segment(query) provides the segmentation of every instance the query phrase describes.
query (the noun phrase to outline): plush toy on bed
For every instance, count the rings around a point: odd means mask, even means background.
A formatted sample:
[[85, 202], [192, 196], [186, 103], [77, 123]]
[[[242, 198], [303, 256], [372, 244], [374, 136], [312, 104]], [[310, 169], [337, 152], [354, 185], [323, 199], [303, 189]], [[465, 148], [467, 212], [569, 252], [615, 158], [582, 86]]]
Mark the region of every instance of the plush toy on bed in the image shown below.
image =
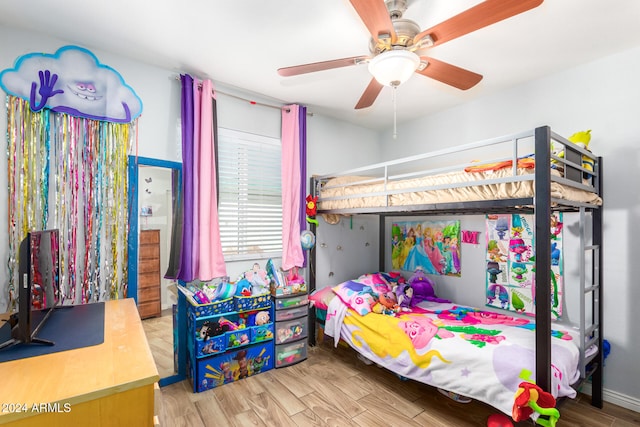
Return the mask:
[[403, 311], [410, 311], [411, 307], [412, 299], [414, 291], [410, 285], [406, 283], [402, 283], [395, 286], [394, 291], [396, 298], [398, 307]]
[[449, 300], [438, 298], [435, 294], [433, 281], [427, 276], [422, 268], [418, 267], [408, 281], [408, 285], [413, 289], [413, 294], [411, 300], [411, 306], [413, 307], [423, 301], [428, 301], [445, 303], [449, 303]]
[[[589, 145], [591, 138], [591, 130], [577, 132], [567, 138], [571, 142], [584, 149], [591, 152]], [[594, 168], [594, 163], [592, 159], [583, 155], [582, 158], [582, 167], [592, 172]], [[552, 143], [552, 153], [561, 158], [565, 157], [564, 146], [554, 147]], [[586, 179], [592, 175], [584, 171], [582, 176]], [[552, 159], [552, 164], [555, 164], [559, 168], [557, 160]]]
[[372, 309], [374, 313], [382, 314], [386, 314], [394, 316], [399, 310], [399, 308], [395, 294], [392, 292], [384, 292], [380, 294], [377, 302], [373, 304]]

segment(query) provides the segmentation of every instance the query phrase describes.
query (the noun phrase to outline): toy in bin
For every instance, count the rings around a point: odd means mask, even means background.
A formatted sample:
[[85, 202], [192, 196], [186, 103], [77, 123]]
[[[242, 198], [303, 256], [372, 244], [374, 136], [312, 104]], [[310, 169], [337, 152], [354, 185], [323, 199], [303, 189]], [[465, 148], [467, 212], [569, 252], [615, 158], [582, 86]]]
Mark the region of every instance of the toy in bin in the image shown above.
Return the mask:
[[300, 357], [300, 353], [297, 349], [289, 351], [278, 354], [277, 361], [276, 360], [277, 365], [288, 364], [290, 364]]
[[279, 327], [277, 330], [277, 342], [281, 343], [290, 341], [294, 340], [298, 338], [303, 334], [304, 330], [300, 324], [294, 324], [292, 325], [287, 325], [283, 327]]
[[300, 293], [307, 293], [307, 288], [303, 277], [300, 275], [297, 266], [284, 273], [281, 269], [276, 268], [272, 260], [267, 260], [267, 270], [273, 279], [271, 283], [271, 294], [275, 296], [294, 295]]

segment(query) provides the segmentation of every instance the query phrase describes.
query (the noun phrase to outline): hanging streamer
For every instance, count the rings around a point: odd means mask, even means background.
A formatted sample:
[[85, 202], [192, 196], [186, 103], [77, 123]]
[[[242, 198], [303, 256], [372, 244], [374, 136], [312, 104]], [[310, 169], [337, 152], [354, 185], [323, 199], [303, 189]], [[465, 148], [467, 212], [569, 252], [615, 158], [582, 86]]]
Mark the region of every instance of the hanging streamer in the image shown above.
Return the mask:
[[45, 112], [34, 113], [30, 109], [27, 102], [17, 97], [7, 96], [7, 102], [8, 144], [7, 148], [9, 201], [8, 205], [9, 259], [8, 265], [9, 269], [8, 302], [10, 310], [15, 307], [19, 280], [18, 269], [18, 252], [20, 243], [29, 231], [44, 228], [48, 218], [49, 162], [49, 114]]
[[37, 113], [32, 112], [27, 101], [9, 95], [7, 99], [8, 137], [9, 237], [9, 307], [14, 309], [17, 294], [18, 278], [17, 254], [20, 243], [28, 231], [55, 228], [60, 229], [60, 279], [61, 301], [65, 303], [85, 303], [126, 297], [128, 217], [127, 182], [127, 161], [137, 129], [137, 121], [127, 124], [97, 121], [44, 110]]

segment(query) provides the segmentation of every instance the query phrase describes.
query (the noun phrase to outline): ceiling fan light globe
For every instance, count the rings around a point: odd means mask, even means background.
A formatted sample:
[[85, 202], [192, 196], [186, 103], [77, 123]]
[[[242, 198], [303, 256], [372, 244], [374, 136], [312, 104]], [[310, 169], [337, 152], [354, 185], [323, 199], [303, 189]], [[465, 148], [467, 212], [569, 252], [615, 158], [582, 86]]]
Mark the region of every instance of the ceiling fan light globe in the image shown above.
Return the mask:
[[396, 87], [408, 80], [414, 73], [420, 64], [420, 59], [418, 55], [410, 51], [404, 50], [392, 50], [383, 52], [373, 58], [369, 63], [368, 67], [369, 71], [380, 84], [387, 86]]

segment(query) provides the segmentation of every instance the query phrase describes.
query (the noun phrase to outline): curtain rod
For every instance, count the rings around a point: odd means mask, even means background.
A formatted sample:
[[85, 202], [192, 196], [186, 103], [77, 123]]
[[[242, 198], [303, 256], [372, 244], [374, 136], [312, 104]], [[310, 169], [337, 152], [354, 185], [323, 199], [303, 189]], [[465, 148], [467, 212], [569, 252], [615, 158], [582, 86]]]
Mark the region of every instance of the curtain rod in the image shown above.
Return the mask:
[[[282, 110], [283, 110], [289, 113], [290, 109], [283, 106], [279, 107], [279, 106], [263, 103], [248, 99], [235, 95], [214, 89], [214, 91], [223, 95], [227, 96], [250, 103], [252, 105], [256, 105]], [[176, 76], [174, 80], [181, 80], [180, 76]], [[307, 112], [307, 116], [313, 116], [313, 113]], [[198, 82], [198, 87], [201, 88], [202, 84]]]

